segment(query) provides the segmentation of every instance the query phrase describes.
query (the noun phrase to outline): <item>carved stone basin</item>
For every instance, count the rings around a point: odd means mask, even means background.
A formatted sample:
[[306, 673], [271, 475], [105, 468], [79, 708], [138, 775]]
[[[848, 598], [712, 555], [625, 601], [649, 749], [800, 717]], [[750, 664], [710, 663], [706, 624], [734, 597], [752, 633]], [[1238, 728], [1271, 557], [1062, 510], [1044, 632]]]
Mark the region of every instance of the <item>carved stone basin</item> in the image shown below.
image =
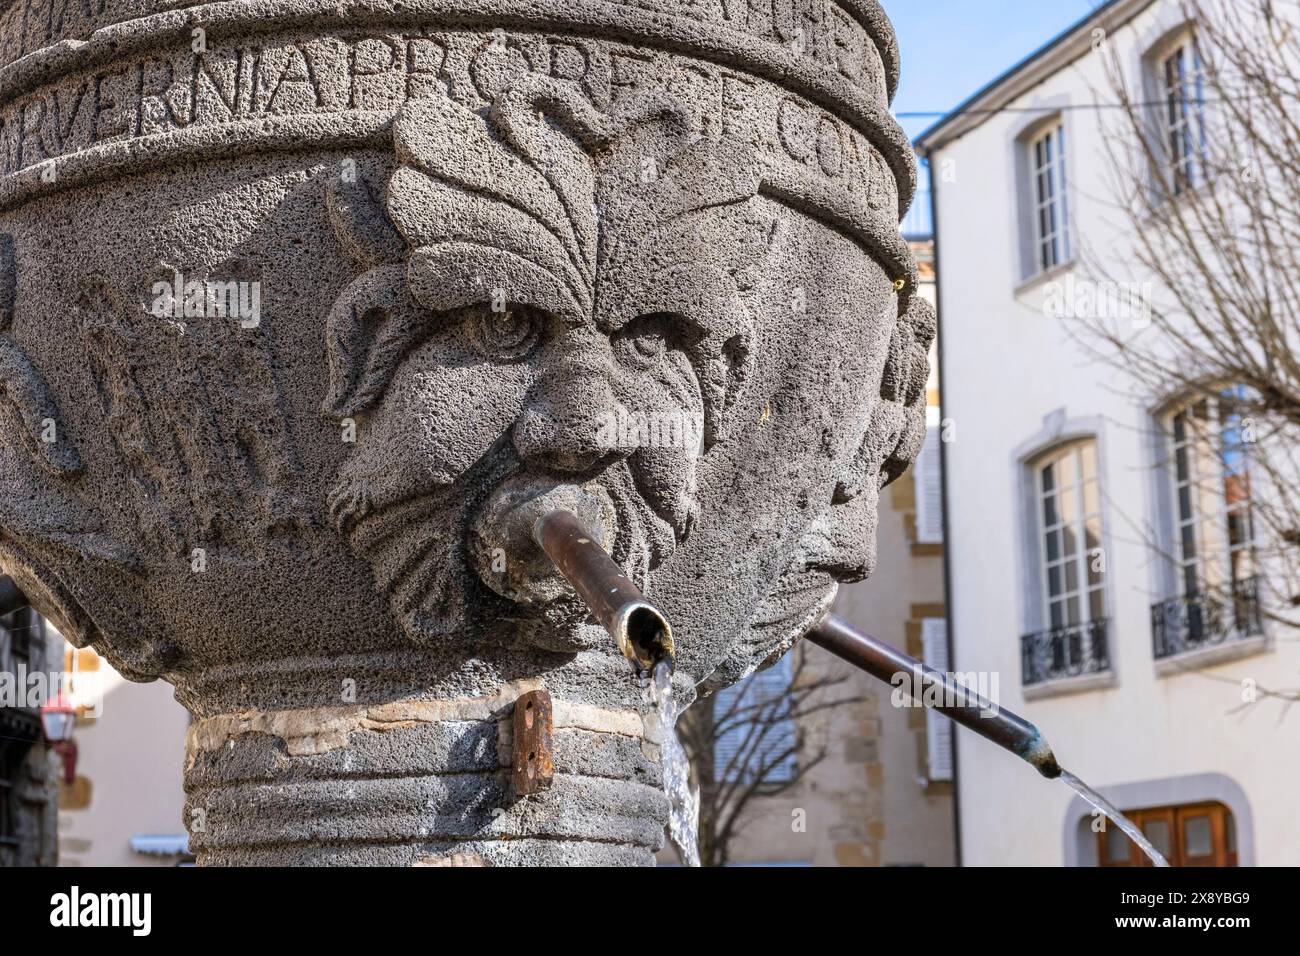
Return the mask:
[[[0, 348], [7, 422], [0, 451], [0, 564], [75, 644], [92, 644], [132, 680], [167, 679], [194, 716], [186, 768], [190, 840], [202, 863], [650, 863], [667, 814], [655, 749], [644, 745], [635, 679], [611, 641], [497, 516], [542, 493], [583, 493], [615, 559], [675, 623], [680, 696], [723, 687], [783, 653], [829, 605], [837, 583], [870, 573], [878, 492], [919, 449], [932, 316], [912, 294], [914, 266], [896, 225], [915, 188], [910, 149], [887, 111], [898, 68], [894, 38], [876, 2], [507, 0], [383, 2], [104, 0], [90, 6], [19, 0], [0, 12]], [[524, 798], [507, 785], [512, 702], [535, 687], [554, 698], [554, 786]]]

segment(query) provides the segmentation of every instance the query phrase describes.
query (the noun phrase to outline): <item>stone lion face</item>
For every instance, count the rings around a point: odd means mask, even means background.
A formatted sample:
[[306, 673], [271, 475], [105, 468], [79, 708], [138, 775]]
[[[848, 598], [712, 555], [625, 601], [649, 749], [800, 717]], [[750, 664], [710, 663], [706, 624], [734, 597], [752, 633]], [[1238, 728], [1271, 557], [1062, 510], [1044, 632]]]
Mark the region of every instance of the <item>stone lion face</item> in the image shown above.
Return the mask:
[[[573, 500], [627, 574], [681, 622], [696, 622], [695, 673], [748, 668], [786, 645], [833, 593], [835, 579], [864, 574], [871, 549], [876, 479], [904, 436], [868, 384], [887, 378], [899, 323], [891, 279], [857, 244], [762, 193], [763, 165], [748, 148], [692, 137], [686, 116], [672, 101], [650, 96], [611, 116], [551, 83], [534, 79], [501, 93], [485, 116], [444, 99], [410, 103], [395, 122], [397, 169], [386, 184], [384, 208], [353, 247], [381, 249], [337, 301], [328, 322], [332, 377], [327, 413], [356, 423], [356, 445], [329, 497], [334, 523], [371, 568], [408, 635], [425, 642], [465, 631], [575, 652], [603, 640], [575, 598], [509, 521], [512, 512], [533, 500]], [[351, 203], [336, 196], [334, 205], [355, 221]]]

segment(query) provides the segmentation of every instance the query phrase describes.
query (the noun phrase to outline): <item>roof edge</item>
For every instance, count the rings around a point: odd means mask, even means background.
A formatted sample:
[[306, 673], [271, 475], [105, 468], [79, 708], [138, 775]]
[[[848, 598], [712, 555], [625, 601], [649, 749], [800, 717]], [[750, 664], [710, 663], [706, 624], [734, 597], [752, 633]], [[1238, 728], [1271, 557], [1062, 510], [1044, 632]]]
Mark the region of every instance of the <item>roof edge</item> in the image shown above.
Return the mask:
[[919, 135], [912, 143], [919, 154], [927, 156], [980, 125], [988, 118], [988, 111], [1002, 108], [1089, 51], [1092, 43], [1091, 29], [1103, 24], [1110, 30], [1121, 28], [1157, 0], [1108, 0], [1105, 4], [1074, 24], [977, 91]]

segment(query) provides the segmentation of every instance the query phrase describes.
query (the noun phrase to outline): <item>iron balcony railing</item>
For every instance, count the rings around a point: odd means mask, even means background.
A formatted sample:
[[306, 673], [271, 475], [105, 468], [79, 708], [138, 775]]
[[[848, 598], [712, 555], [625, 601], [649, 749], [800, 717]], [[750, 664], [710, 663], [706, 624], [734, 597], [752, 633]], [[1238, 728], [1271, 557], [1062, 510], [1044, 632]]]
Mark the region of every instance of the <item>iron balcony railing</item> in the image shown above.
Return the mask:
[[1208, 594], [1200, 592], [1156, 603], [1151, 608], [1154, 657], [1158, 660], [1263, 634], [1263, 620], [1259, 600], [1260, 578], [1252, 577], [1234, 582], [1230, 595], [1223, 593]]
[[1100, 619], [1082, 624], [1065, 626], [1022, 636], [1022, 685], [1027, 686], [1063, 679], [1106, 672], [1111, 668], [1108, 647], [1109, 619]]

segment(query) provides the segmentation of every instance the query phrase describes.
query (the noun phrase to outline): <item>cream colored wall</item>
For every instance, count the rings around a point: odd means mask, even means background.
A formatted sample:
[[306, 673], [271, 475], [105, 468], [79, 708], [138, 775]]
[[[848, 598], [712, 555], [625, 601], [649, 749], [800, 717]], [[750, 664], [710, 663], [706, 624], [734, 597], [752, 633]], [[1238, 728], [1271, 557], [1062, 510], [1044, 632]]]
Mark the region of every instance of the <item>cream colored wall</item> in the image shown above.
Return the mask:
[[129, 841], [136, 834], [183, 834], [183, 795], [181, 779], [188, 714], [174, 699], [171, 686], [165, 683], [137, 684], [126, 681], [103, 660], [97, 662], [103, 699], [101, 716], [93, 720], [80, 719], [75, 735], [78, 748], [78, 782], [71, 788], [65, 787], [59, 813], [59, 865], [64, 866], [172, 866], [177, 858], [142, 855], [132, 851]]

